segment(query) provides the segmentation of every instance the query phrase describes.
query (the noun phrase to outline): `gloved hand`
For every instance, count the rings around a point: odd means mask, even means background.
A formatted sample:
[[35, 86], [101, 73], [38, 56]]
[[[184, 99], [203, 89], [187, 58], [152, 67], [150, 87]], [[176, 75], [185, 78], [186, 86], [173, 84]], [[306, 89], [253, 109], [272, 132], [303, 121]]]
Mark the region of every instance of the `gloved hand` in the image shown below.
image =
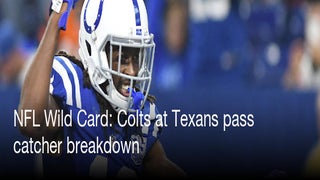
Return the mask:
[[132, 108], [136, 110], [140, 110], [141, 106], [141, 102], [144, 98], [144, 97], [143, 93], [139, 91], [137, 92], [133, 89], [132, 88], [128, 88], [129, 93], [132, 89], [132, 93], [131, 95], [133, 99], [133, 103]]
[[63, 3], [65, 2], [69, 4], [68, 5], [67, 11], [64, 12], [60, 18], [58, 24], [59, 28], [65, 31], [66, 30], [66, 26], [69, 15], [72, 8], [74, 8], [78, 0], [52, 0], [51, 2], [50, 9], [50, 13], [48, 14], [51, 14], [52, 10], [58, 13], [60, 12], [62, 4]]

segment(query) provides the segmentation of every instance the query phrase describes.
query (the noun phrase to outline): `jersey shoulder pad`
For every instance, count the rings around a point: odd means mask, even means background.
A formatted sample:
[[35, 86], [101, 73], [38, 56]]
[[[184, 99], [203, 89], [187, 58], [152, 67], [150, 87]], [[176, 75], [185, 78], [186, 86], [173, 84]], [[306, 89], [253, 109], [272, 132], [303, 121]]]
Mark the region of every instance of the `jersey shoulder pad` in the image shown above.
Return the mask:
[[82, 69], [66, 57], [62, 56], [55, 56], [54, 59], [53, 63], [51, 76], [50, 81], [50, 88], [49, 90], [51, 95], [53, 95], [64, 101], [68, 105], [74, 105], [77, 99], [80, 99], [81, 91], [82, 86], [83, 88], [83, 84], [82, 79], [83, 81]]

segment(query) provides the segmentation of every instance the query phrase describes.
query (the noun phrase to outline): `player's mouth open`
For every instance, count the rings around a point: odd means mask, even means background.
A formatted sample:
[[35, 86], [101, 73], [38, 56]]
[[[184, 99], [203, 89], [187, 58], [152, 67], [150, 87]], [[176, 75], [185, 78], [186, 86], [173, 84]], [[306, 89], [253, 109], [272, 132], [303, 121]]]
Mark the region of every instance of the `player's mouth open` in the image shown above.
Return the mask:
[[129, 97], [130, 93], [128, 89], [130, 86], [127, 84], [122, 84], [120, 91], [121, 94], [126, 97]]

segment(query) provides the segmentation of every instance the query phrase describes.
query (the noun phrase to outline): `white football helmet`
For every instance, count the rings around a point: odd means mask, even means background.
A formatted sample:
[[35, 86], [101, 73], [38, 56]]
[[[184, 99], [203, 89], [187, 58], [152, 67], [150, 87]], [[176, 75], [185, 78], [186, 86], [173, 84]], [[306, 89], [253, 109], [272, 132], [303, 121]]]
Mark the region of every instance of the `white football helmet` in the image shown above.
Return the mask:
[[[146, 100], [149, 91], [152, 78], [152, 74], [155, 45], [153, 38], [153, 34], [149, 33], [148, 26], [148, 20], [146, 8], [143, 0], [85, 0], [83, 6], [81, 14], [81, 19], [79, 35], [79, 44], [80, 42], [79, 54], [84, 65], [88, 72], [92, 86], [106, 99], [110, 102], [112, 106], [117, 112], [122, 109], [133, 113], [132, 105], [133, 101], [132, 94], [132, 89], [137, 89], [144, 93], [144, 98], [141, 102], [141, 108]], [[110, 51], [110, 55], [112, 56], [112, 51], [116, 48], [121, 54], [121, 50], [125, 47], [132, 47], [140, 49], [139, 58], [139, 69], [137, 77], [120, 72], [120, 66], [116, 69], [112, 69], [112, 57], [107, 58], [106, 50]], [[116, 76], [129, 79], [130, 83], [129, 97], [122, 95], [115, 87], [112, 76]], [[106, 89], [102, 89], [101, 84], [107, 82]], [[119, 54], [118, 63], [121, 64], [121, 55]]]

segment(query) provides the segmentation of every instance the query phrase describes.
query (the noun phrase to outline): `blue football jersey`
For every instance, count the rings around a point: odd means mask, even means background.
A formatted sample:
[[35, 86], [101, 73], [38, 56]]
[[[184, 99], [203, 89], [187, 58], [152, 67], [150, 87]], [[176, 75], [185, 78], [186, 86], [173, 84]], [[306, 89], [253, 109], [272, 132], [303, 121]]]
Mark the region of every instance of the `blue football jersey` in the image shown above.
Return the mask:
[[[61, 113], [65, 118], [67, 114], [72, 119], [72, 126], [63, 126], [63, 144], [62, 153], [58, 157], [47, 155], [43, 155], [43, 165], [45, 174], [63, 174], [67, 175], [72, 174], [84, 176], [116, 176], [121, 172], [133, 172], [138, 175], [142, 170], [142, 163], [143, 159], [150, 149], [161, 133], [161, 127], [156, 126], [155, 118], [158, 111], [154, 103], [147, 101], [144, 106], [141, 112], [150, 116], [150, 123], [146, 126], [120, 127], [119, 123], [108, 125], [101, 123], [100, 109], [95, 90], [84, 86], [83, 75], [83, 70], [77, 65], [64, 56], [56, 56], [54, 59], [50, 83], [50, 93], [55, 99], [61, 109]], [[120, 116], [118, 117], [113, 117], [118, 122], [125, 121], [127, 116]], [[129, 146], [132, 142], [136, 142], [137, 148], [133, 150], [128, 150], [128, 147], [135, 148], [136, 146]], [[126, 143], [128, 145], [126, 150], [119, 149]], [[110, 145], [115, 142], [118, 143], [114, 146]], [[106, 144], [107, 140], [113, 143]], [[106, 113], [109, 118], [112, 117]]]

